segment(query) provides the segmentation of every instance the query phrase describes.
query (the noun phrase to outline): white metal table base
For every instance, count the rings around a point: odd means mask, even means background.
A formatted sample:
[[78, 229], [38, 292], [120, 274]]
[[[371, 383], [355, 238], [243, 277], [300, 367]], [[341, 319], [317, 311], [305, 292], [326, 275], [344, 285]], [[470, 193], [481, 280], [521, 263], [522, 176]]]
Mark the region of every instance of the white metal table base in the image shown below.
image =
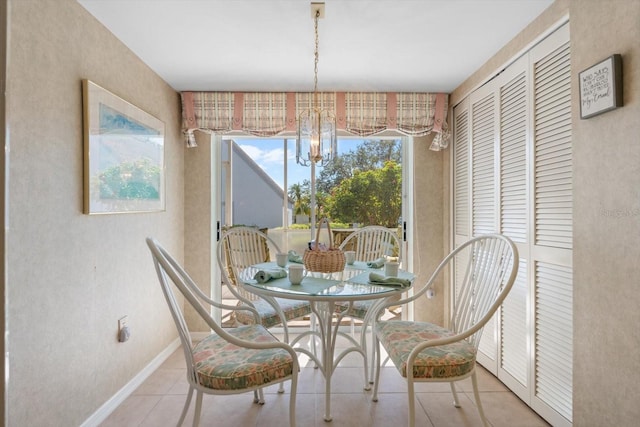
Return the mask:
[[[340, 326], [342, 320], [352, 307], [353, 302], [349, 302], [347, 307], [340, 312], [336, 312], [336, 304], [332, 301], [311, 301], [311, 310], [316, 316], [318, 324], [315, 331], [304, 332], [294, 339], [291, 343], [295, 350], [308, 356], [315, 362], [325, 379], [325, 409], [324, 420], [328, 422], [332, 421], [331, 410], [331, 379], [336, 367], [343, 358], [348, 354], [352, 352], [358, 352], [363, 356], [364, 362], [364, 389], [368, 390], [372, 389], [367, 377], [367, 358], [366, 353], [360, 344], [350, 335], [339, 330]], [[296, 345], [301, 339], [309, 335], [312, 339], [319, 338], [321, 343], [321, 358], [307, 349]], [[353, 345], [345, 349], [335, 356], [335, 347], [338, 335], [348, 340]], [[337, 315], [335, 326], [333, 325], [334, 315]]]

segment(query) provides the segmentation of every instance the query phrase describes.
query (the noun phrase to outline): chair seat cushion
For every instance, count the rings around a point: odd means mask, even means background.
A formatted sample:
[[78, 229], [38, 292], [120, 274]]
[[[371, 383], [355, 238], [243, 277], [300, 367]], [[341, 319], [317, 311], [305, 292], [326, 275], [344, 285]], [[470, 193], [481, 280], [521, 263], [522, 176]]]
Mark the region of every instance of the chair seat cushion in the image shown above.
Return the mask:
[[[270, 383], [292, 375], [293, 363], [291, 355], [283, 349], [250, 349], [237, 346], [216, 335], [212, 334], [194, 346], [193, 353], [196, 374], [199, 384], [205, 387], [218, 390], [234, 390], [245, 389]], [[249, 325], [226, 330], [232, 335], [243, 340], [257, 342], [278, 342], [262, 325]]]
[[[407, 377], [407, 362], [409, 354], [418, 344], [431, 340], [455, 335], [451, 331], [434, 324], [423, 322], [399, 321], [381, 321], [376, 324], [376, 333], [379, 340], [387, 352], [390, 358], [400, 372], [403, 377]], [[413, 378], [451, 378], [461, 376], [471, 372], [475, 365], [476, 355], [475, 347], [463, 339], [462, 341], [442, 346], [425, 348], [416, 358], [413, 368]]]
[[[373, 305], [373, 301], [369, 300], [363, 301], [354, 301], [350, 311], [348, 313], [349, 316], [359, 319], [364, 319], [368, 311], [371, 307]], [[336, 312], [339, 313], [347, 309], [349, 302], [340, 302], [336, 304]]]
[[[299, 318], [310, 314], [311, 310], [309, 302], [305, 301], [274, 298], [282, 310], [287, 321]], [[282, 323], [276, 311], [271, 304], [262, 299], [252, 301], [262, 320], [262, 326], [269, 328]], [[236, 318], [239, 323], [244, 324], [251, 324], [255, 322], [253, 313], [246, 310], [236, 311]]]

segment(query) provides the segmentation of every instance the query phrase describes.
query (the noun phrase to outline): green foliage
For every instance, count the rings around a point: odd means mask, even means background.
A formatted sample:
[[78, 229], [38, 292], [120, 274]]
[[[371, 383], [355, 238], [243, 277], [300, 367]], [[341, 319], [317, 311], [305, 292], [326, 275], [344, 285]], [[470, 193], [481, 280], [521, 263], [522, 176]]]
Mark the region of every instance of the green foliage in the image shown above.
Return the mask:
[[[354, 150], [341, 155], [320, 171], [316, 184], [316, 218], [325, 216], [339, 223], [334, 228], [348, 228], [349, 224], [356, 222], [365, 225], [381, 225], [389, 227], [396, 227], [401, 214], [401, 190], [402, 186], [401, 145], [400, 140], [366, 140]], [[294, 202], [294, 214], [310, 215], [310, 180], [305, 180], [301, 183], [293, 184], [289, 189], [289, 196]]]
[[400, 165], [402, 160], [401, 143], [397, 140], [367, 140], [357, 147], [356, 151], [351, 151], [337, 157], [333, 162], [322, 169], [316, 182], [317, 191], [329, 194], [335, 186], [339, 184], [342, 180], [353, 177], [356, 171], [364, 171], [382, 168], [386, 162], [392, 161]]
[[288, 228], [293, 229], [310, 229], [310, 224], [293, 224]]
[[154, 200], [160, 197], [158, 190], [160, 187], [160, 168], [152, 163], [149, 159], [143, 159], [128, 163], [123, 163], [106, 169], [99, 177], [100, 198], [105, 199], [137, 199]]
[[356, 171], [353, 177], [342, 180], [340, 184], [333, 189], [332, 197], [328, 199], [326, 210], [329, 217], [337, 221], [348, 222], [357, 222], [366, 225], [374, 224], [389, 227], [396, 227], [401, 214], [401, 182], [402, 170], [401, 166], [392, 161], [388, 161], [382, 169], [362, 171]]

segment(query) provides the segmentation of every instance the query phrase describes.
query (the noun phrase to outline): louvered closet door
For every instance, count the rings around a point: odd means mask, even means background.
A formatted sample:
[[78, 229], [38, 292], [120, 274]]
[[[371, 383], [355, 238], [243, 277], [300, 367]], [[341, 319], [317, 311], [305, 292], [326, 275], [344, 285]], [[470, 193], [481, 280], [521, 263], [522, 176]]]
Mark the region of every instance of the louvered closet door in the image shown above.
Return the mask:
[[[471, 235], [470, 223], [470, 130], [469, 103], [468, 99], [454, 107], [453, 114], [454, 130], [452, 147], [454, 156], [453, 177], [453, 196], [454, 216], [453, 220], [454, 230], [454, 247], [458, 247], [469, 239]], [[462, 279], [467, 260], [455, 258], [454, 263], [454, 276], [452, 302], [457, 297], [459, 289], [458, 284]]]
[[507, 68], [496, 80], [499, 93], [499, 206], [500, 232], [511, 238], [518, 248], [520, 258], [517, 278], [511, 291], [505, 300], [500, 310], [499, 327], [499, 348], [498, 377], [514, 391], [523, 401], [529, 401], [529, 367], [528, 339], [529, 291], [527, 272], [528, 268], [529, 240], [528, 161], [527, 146], [530, 141], [529, 94], [528, 56], [524, 56]]
[[[472, 236], [498, 231], [510, 237], [518, 247], [520, 257], [518, 275], [512, 290], [495, 317], [484, 329], [477, 361], [492, 372], [525, 402], [554, 426], [570, 426], [572, 410], [572, 289], [572, 188], [571, 111], [571, 77], [569, 43], [569, 25], [565, 24], [545, 39], [454, 108], [454, 188], [453, 200], [454, 242], [456, 246]], [[454, 271], [453, 287], [459, 273]]]
[[[497, 97], [494, 89], [495, 85], [490, 83], [473, 93], [470, 98], [470, 109], [471, 121], [470, 125], [471, 155], [471, 216], [472, 236], [497, 232], [498, 228], [497, 224], [496, 191], [496, 172], [495, 167], [496, 161], [495, 152], [497, 131]], [[478, 360], [490, 371], [495, 374], [497, 373], [498, 338], [497, 333], [497, 316], [494, 316], [484, 328], [480, 342]]]
[[572, 425], [572, 355], [573, 319], [572, 242], [572, 217], [573, 211], [572, 188], [571, 93], [571, 75], [568, 24], [531, 51], [531, 72], [533, 80], [534, 106], [534, 155], [532, 177], [534, 185], [532, 197], [533, 208], [532, 234], [534, 238], [532, 249], [532, 264], [535, 268], [533, 289], [534, 307], [534, 335], [533, 344], [535, 363], [532, 370], [533, 395], [531, 406], [555, 426]]

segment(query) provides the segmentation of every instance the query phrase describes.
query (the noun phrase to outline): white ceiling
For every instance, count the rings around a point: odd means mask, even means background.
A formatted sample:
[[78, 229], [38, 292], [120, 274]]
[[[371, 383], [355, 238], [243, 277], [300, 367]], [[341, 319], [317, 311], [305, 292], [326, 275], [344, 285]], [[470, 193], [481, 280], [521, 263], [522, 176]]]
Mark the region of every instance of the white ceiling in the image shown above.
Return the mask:
[[[314, 44], [313, 22], [309, 0], [77, 0], [95, 17], [177, 91], [313, 91]], [[318, 87], [319, 91], [451, 92], [553, 2], [553, 0], [325, 0], [325, 18], [319, 21], [319, 54]]]

